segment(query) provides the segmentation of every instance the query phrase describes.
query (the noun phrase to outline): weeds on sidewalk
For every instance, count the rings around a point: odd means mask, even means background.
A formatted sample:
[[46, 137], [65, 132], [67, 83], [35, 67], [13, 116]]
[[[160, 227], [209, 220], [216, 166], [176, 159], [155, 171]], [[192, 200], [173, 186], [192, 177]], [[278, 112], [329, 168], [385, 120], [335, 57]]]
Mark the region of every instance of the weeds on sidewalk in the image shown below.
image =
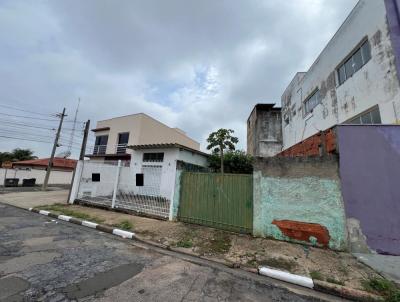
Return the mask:
[[197, 244], [198, 248], [198, 252], [202, 255], [207, 255], [211, 256], [213, 255], [224, 254], [230, 250], [231, 246], [231, 237], [229, 233], [221, 231], [214, 231], [212, 235], [212, 238], [205, 238]]
[[311, 271], [310, 274], [310, 276], [312, 279], [319, 280], [323, 281], [324, 279], [324, 278], [320, 272], [318, 271]]
[[362, 285], [365, 290], [373, 293], [381, 295], [384, 297], [386, 302], [400, 302], [400, 289], [392, 282], [386, 279], [382, 278], [373, 278], [362, 281]]
[[68, 210], [68, 205], [60, 204], [54, 204], [52, 205], [48, 205], [35, 207], [35, 209], [42, 210], [51, 211], [60, 214], [84, 220], [87, 220], [98, 223], [102, 223], [104, 220], [95, 216], [92, 216], [88, 214], [69, 209]]
[[128, 220], [126, 219], [121, 221], [117, 224], [112, 225], [120, 229], [126, 230], [128, 231], [133, 229], [133, 224]]

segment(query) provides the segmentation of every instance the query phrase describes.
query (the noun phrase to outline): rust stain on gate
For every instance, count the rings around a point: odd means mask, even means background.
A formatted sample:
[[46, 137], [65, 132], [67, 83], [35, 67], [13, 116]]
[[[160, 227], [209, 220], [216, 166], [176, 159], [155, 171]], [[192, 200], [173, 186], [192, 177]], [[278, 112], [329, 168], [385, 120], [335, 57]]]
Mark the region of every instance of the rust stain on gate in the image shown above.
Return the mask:
[[199, 224], [241, 233], [252, 233], [253, 221], [253, 175], [231, 174], [201, 173], [183, 172], [181, 180], [181, 188], [180, 201], [178, 215], [179, 220], [190, 223]]

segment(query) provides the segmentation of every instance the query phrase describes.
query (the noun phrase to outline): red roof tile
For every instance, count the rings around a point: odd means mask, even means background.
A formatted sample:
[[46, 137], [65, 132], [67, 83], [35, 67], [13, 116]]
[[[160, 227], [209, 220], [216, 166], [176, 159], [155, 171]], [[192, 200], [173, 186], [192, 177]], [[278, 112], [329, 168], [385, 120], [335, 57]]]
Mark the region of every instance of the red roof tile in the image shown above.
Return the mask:
[[[61, 158], [55, 157], [53, 160], [53, 167], [56, 168], [60, 168], [69, 169], [73, 170], [76, 166], [77, 160], [71, 159]], [[43, 159], [37, 159], [29, 160], [14, 162], [12, 163], [14, 167], [14, 165], [33, 166], [37, 166], [44, 167], [48, 166], [49, 158], [45, 158]]]

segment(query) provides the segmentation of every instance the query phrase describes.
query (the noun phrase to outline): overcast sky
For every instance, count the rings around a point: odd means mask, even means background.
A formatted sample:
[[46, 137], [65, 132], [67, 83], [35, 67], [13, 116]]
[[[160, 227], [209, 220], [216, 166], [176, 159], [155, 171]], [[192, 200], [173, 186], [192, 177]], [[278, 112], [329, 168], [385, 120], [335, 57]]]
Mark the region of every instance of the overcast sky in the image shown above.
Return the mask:
[[[201, 143], [204, 151], [206, 138], [210, 132], [222, 127], [234, 129], [240, 140], [239, 148], [246, 149], [246, 120], [254, 105], [261, 102], [280, 103], [281, 94], [296, 72], [307, 70], [354, 6], [357, 0], [235, 0], [175, 0], [163, 1], [60, 0], [38, 1], [0, 0], [0, 114], [0, 136], [24, 137], [47, 142], [54, 139], [54, 131], [17, 125], [12, 129], [9, 121], [53, 129], [57, 122], [36, 119], [54, 119], [46, 115], [61, 111], [63, 107], [67, 107], [68, 121], [72, 121], [79, 97], [81, 101], [78, 117], [79, 122], [90, 119], [94, 128], [96, 120], [141, 112], [147, 113], [172, 127], [179, 127]], [[39, 156], [47, 157], [52, 149], [49, 143], [21, 141], [0, 137], [0, 151], [8, 151], [16, 147], [30, 147]], [[71, 131], [66, 129], [61, 140], [66, 146]], [[80, 137], [76, 136], [73, 144], [76, 153]], [[16, 117], [4, 114], [30, 116], [34, 119]], [[67, 122], [65, 128], [72, 129], [73, 123]], [[26, 110], [31, 112], [15, 110], [9, 107]], [[65, 151], [63, 146], [58, 152]]]

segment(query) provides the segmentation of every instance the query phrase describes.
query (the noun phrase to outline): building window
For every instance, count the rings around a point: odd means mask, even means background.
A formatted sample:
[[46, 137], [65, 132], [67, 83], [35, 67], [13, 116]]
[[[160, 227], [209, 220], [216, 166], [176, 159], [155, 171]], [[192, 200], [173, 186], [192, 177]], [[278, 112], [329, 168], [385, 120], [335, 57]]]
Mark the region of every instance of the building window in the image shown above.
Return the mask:
[[338, 75], [339, 85], [343, 84], [346, 80], [359, 70], [371, 59], [371, 51], [369, 42], [367, 39], [360, 47], [356, 49], [346, 61], [338, 67], [337, 71]]
[[160, 152], [161, 153], [144, 153], [143, 156], [143, 162], [163, 162], [164, 157], [164, 153]]
[[118, 142], [116, 150], [117, 155], [118, 154], [125, 154], [126, 152], [126, 148], [128, 143], [129, 137], [129, 132], [125, 132], [123, 133], [119, 133], [118, 136]]
[[92, 173], [92, 182], [100, 182], [100, 173]]
[[93, 152], [93, 155], [105, 154], [106, 152], [106, 148], [108, 140], [108, 135], [104, 135], [100, 136], [96, 136], [95, 144]]
[[380, 107], [376, 106], [371, 109], [367, 110], [367, 111], [362, 113], [346, 122], [348, 124], [381, 124], [381, 120], [379, 108]]
[[320, 96], [319, 89], [318, 89], [315, 91], [305, 100], [304, 105], [304, 116], [305, 116], [312, 112], [315, 107], [320, 103]]

